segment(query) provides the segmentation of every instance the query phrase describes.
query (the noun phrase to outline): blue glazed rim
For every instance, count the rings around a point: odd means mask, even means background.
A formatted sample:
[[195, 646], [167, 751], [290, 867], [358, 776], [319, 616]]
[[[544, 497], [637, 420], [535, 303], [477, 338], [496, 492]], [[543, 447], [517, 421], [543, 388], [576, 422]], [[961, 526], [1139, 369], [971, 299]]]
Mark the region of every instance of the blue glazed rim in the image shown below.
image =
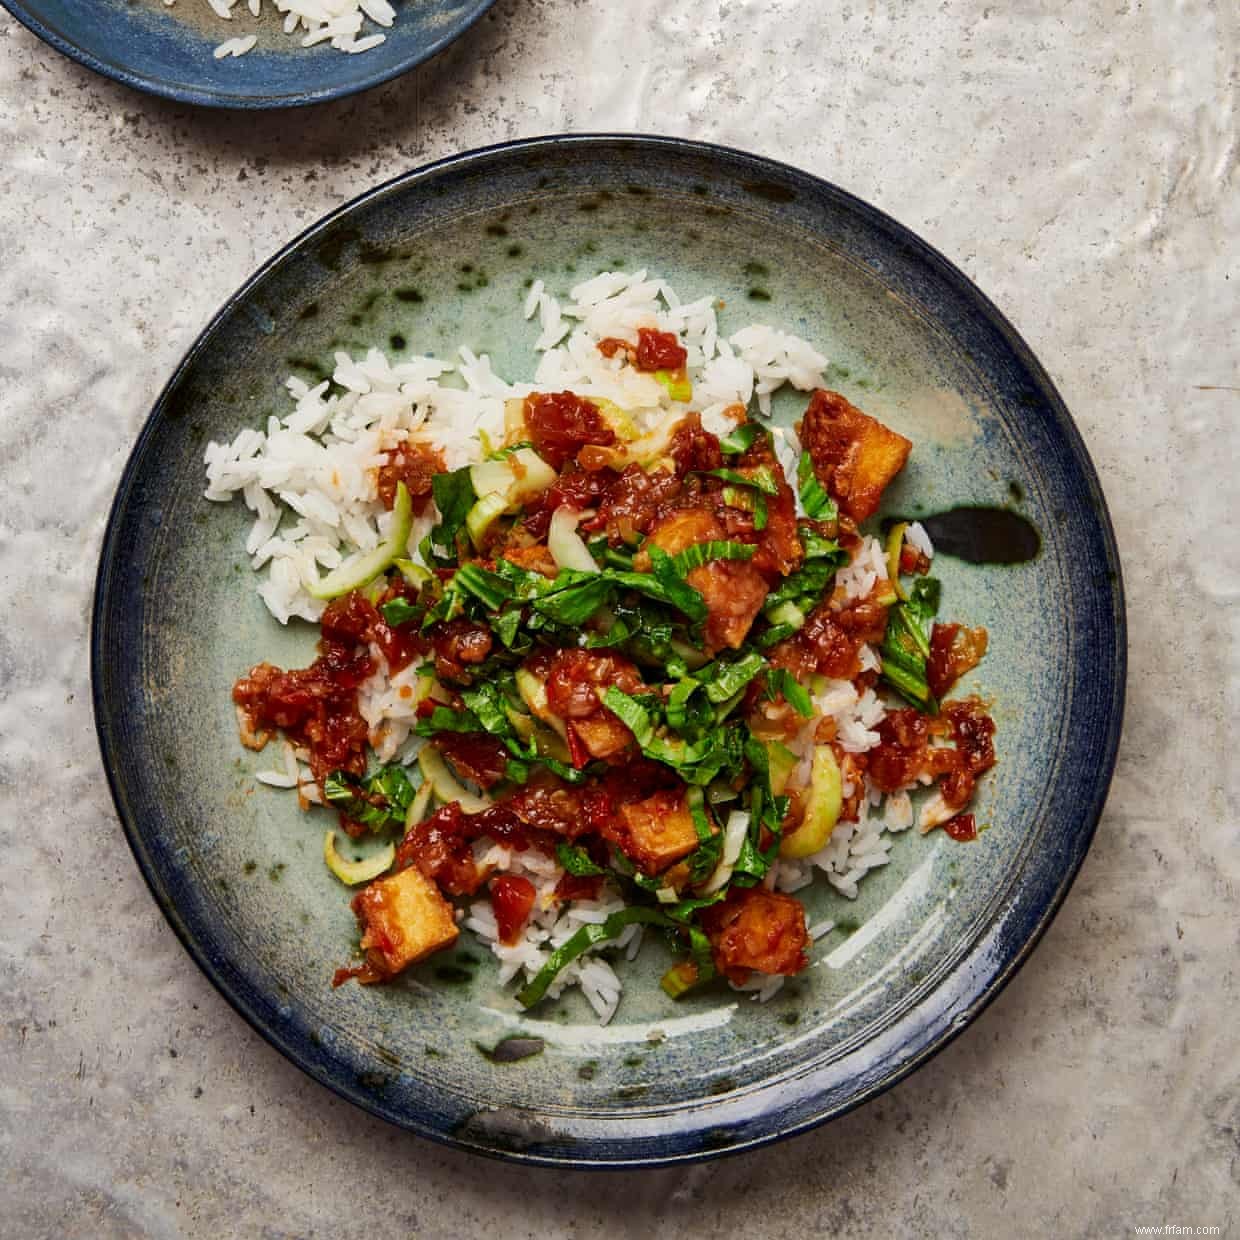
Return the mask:
[[[206, 976], [257, 1032], [302, 1070], [351, 1102], [403, 1128], [449, 1145], [529, 1165], [629, 1169], [681, 1163], [749, 1150], [808, 1130], [849, 1111], [892, 1087], [946, 1046], [987, 1007], [1031, 954], [1071, 888], [1097, 828], [1114, 769], [1124, 712], [1127, 654], [1125, 606], [1120, 563], [1105, 498], [1083, 442], [1053, 384], [1017, 331], [962, 271], [895, 220], [834, 185], [785, 164], [720, 146], [673, 138], [611, 134], [584, 134], [525, 139], [455, 155], [392, 179], [324, 217], [271, 258], [225, 304], [187, 353], [155, 404], [122, 474], [103, 540], [96, 584], [91, 636], [92, 699], [103, 762], [120, 820], [141, 872], [174, 931]], [[896, 260], [941, 282], [952, 294], [973, 333], [983, 332], [1024, 394], [1036, 393], [1044, 430], [1059, 443], [1057, 463], [1092, 516], [1087, 522], [1092, 585], [1073, 614], [1093, 635], [1093, 648], [1080, 652], [1072, 671], [1089, 686], [1065, 828], [1038, 870], [1023, 872], [1004, 905], [964, 952], [948, 976], [865, 1046], [865, 1060], [844, 1079], [837, 1068], [816, 1068], [752, 1088], [737, 1099], [708, 1099], [653, 1138], [623, 1133], [624, 1119], [610, 1120], [616, 1135], [605, 1140], [515, 1143], [451, 1119], [430, 1090], [416, 1111], [393, 1108], [344, 1073], [334, 1073], [332, 1053], [271, 1019], [272, 1000], [203, 944], [171, 900], [158, 859], [136, 824], [122, 770], [123, 730], [110, 711], [128, 682], [107, 660], [114, 606], [124, 615], [122, 533], [143, 456], [178, 387], [218, 329], [278, 267], [354, 212], [388, 196], [431, 187], [440, 178], [494, 164], [593, 155], [606, 150], [690, 155], [711, 160], [723, 174], [777, 202], [782, 191], [802, 194], [826, 208], [852, 212], [883, 236]], [[137, 641], [129, 643], [131, 666], [137, 667]]]
[[63, 55], [96, 73], [132, 89], [177, 102], [221, 110], [272, 110], [299, 107], [346, 98], [384, 84], [432, 59], [477, 23], [494, 4], [496, 0], [475, 0], [475, 8], [460, 21], [446, 28], [442, 35], [420, 46], [415, 53], [405, 59], [353, 82], [319, 90], [309, 89], [288, 94], [228, 94], [134, 72], [121, 65], [101, 57], [67, 37], [32, 12], [22, 0], [0, 0], [0, 4], [16, 20], [39, 39]]

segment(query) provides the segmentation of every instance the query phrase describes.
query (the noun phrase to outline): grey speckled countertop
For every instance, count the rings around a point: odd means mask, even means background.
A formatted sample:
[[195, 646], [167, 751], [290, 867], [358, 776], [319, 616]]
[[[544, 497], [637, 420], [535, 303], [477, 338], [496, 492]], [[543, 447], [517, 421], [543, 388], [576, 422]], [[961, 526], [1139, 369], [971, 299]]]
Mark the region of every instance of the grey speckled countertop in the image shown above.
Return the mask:
[[[192, 111], [133, 94], [69, 63], [0, 15], [0, 791], [0, 1169], [4, 1237], [729, 1235], [1124, 1236], [1141, 1224], [1240, 1230], [1240, 1063], [1237, 1059], [1240, 845], [1234, 736], [1240, 680], [1240, 314], [1240, 83], [1240, 17], [1230, 0], [824, 3], [819, 0], [500, 0], [487, 19], [437, 62], [365, 97], [299, 114], [243, 118]], [[128, 450], [160, 386], [205, 320], [261, 259], [322, 213], [390, 175], [455, 150], [526, 134], [602, 128], [665, 131], [745, 146], [825, 175], [897, 216], [957, 261], [1015, 321], [1057, 382], [1101, 471], [1128, 575], [1132, 673], [1127, 724], [1111, 801], [1080, 879], [1044, 943], [999, 1001], [935, 1061], [883, 1098], [818, 1133], [748, 1156], [684, 1170], [583, 1178], [485, 1163], [400, 1134], [315, 1086], [250, 1031], [200, 975], [157, 912], [125, 845], [104, 784], [90, 718], [86, 637], [93, 570], [106, 509]]]

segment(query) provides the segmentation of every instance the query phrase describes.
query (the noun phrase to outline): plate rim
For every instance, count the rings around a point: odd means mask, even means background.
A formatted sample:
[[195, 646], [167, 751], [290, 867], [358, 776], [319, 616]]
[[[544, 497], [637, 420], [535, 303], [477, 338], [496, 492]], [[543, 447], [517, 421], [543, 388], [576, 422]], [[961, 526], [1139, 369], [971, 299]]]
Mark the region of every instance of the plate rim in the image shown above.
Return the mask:
[[275, 111], [314, 105], [344, 99], [384, 84], [426, 63], [470, 30], [495, 4], [497, 0], [468, 0], [477, 7], [461, 22], [433, 40], [414, 55], [382, 71], [377, 71], [357, 82], [332, 88], [310, 89], [282, 95], [253, 94], [233, 95], [137, 72], [103, 58], [70, 39], [27, 7], [26, 0], [0, 0], [0, 6], [32, 34], [54, 50], [98, 75], [145, 94], [175, 102], [222, 111]]
[[[1082, 436], [1052, 380], [1016, 328], [965, 273], [940, 252], [892, 216], [832, 182], [786, 163], [729, 146], [676, 137], [618, 132], [590, 132], [521, 138], [458, 152], [395, 175], [321, 217], [270, 256], [224, 302], [188, 348], [151, 407], [120, 474], [101, 543], [92, 604], [89, 646], [92, 712], [102, 763], [118, 818], [135, 861], [161, 912], [195, 963], [238, 1014], [288, 1061], [337, 1095], [393, 1125], [448, 1146], [518, 1164], [589, 1170], [631, 1170], [683, 1164], [746, 1152], [812, 1130], [859, 1107], [899, 1083], [954, 1041], [999, 995], [1032, 954], [1063, 905], [1093, 841], [1113, 779], [1125, 709], [1127, 680], [1127, 619], [1122, 567], [1110, 514], [1098, 475]], [[105, 705], [101, 660], [105, 629], [105, 608], [124, 510], [146, 447], [179, 384], [237, 306], [278, 267], [338, 221], [379, 198], [474, 163], [552, 147], [618, 147], [687, 151], [772, 172], [833, 198], [893, 236], [964, 296], [1001, 336], [1044, 399], [1067, 450], [1086, 485], [1109, 571], [1105, 596], [1116, 639], [1109, 663], [1113, 680], [1101, 750], [1071, 843], [1053, 890], [1013, 949], [1003, 951], [1000, 963], [950, 1022], [908, 1055], [870, 1075], [856, 1093], [809, 1116], [783, 1124], [777, 1100], [761, 1114], [775, 1119], [765, 1130], [723, 1147], [678, 1148], [675, 1131], [656, 1138], [659, 1148], [624, 1157], [546, 1154], [488, 1144], [461, 1131], [446, 1131], [421, 1122], [417, 1115], [393, 1115], [360, 1089], [315, 1071], [293, 1043], [253, 1013], [195, 939], [162, 889], [162, 881], [138, 831], [123, 809], [123, 791], [112, 760], [111, 738], [101, 716]], [[898, 1018], [886, 1032], [894, 1032], [916, 1017], [920, 1003]], [[974, 942], [952, 969], [959, 971], [978, 948]], [[758, 1085], [749, 1098], [771, 1086]]]

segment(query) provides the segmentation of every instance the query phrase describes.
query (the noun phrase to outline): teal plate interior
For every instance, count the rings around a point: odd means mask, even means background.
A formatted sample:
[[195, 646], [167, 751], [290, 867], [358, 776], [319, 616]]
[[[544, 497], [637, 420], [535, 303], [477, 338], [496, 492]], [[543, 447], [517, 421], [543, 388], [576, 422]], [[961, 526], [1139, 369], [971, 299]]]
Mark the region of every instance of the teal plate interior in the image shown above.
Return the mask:
[[[198, 963], [241, 1013], [300, 1067], [351, 1100], [411, 1130], [486, 1153], [557, 1165], [650, 1165], [741, 1149], [820, 1123], [892, 1084], [956, 1034], [1020, 965], [1060, 903], [1086, 851], [1110, 780], [1122, 711], [1125, 647], [1119, 563], [1096, 475], [1057, 393], [1012, 328], [959, 271], [889, 218], [828, 184], [783, 166], [707, 145], [651, 138], [575, 137], [528, 141], [461, 156], [390, 182], [322, 221], [266, 266], [231, 300], [193, 348], [152, 411], [120, 485], [102, 553], [93, 634], [95, 710], [105, 764], [128, 839], [160, 905]], [[1042, 530], [1043, 552], [1023, 566], [982, 568], [939, 557], [946, 616], [989, 628], [991, 651], [969, 685], [993, 700], [1000, 763], [979, 789], [978, 820], [989, 828], [971, 845], [908, 831], [851, 903], [821, 884], [803, 892], [813, 921], [832, 916], [840, 927], [815, 947], [811, 967], [765, 1006], [720, 986], [673, 1004], [656, 985], [668, 959], [656, 943], [620, 971], [627, 987], [615, 1021], [601, 1029], [575, 994], [525, 1015], [496, 983], [490, 956], [468, 939], [384, 989], [328, 984], [357, 942], [346, 894], [324, 868], [319, 849], [328, 818], [253, 780], [275, 760], [240, 749], [228, 690], [255, 661], [309, 662], [315, 635], [308, 625], [282, 629], [262, 609], [244, 551], [246, 511], [203, 501], [202, 448], [285, 408], [283, 377], [326, 373], [334, 349], [444, 352], [466, 342], [511, 379], [532, 375], [535, 328], [519, 314], [525, 287], [538, 274], [557, 295], [598, 270], [621, 266], [661, 272], [686, 297], [718, 292], [726, 331], [760, 319], [804, 335], [832, 360], [828, 383], [915, 441], [912, 461], [884, 502], [890, 512], [938, 511], [962, 503], [1014, 506]], [[545, 1039], [540, 1056], [498, 1065], [482, 1053], [515, 1032]], [[776, 409], [787, 420], [803, 409], [803, 397]]]
[[[273, 0], [266, 0], [261, 17], [254, 20], [241, 0], [227, 22], [216, 17], [204, 0], [179, 0], [170, 8], [160, 0], [0, 0], [15, 18], [52, 47], [98, 73], [135, 88], [185, 103], [236, 109], [264, 109], [296, 106], [343, 97], [387, 81], [435, 55], [470, 27], [495, 0], [395, 0], [396, 20], [386, 31], [367, 21], [361, 35], [384, 33], [384, 43], [356, 56], [333, 49], [326, 43], [303, 49], [299, 36], [286, 36]], [[240, 57], [214, 58], [214, 49], [225, 40], [252, 33], [259, 40], [252, 50]]]

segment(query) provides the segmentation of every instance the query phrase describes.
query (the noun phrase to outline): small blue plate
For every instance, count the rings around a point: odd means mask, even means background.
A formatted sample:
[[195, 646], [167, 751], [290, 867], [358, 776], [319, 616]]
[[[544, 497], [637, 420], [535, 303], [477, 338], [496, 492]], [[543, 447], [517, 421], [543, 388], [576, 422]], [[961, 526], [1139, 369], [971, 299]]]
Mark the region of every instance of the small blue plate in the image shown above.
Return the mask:
[[[219, 19], [203, 0], [178, 0], [169, 8], [160, 0], [0, 0], [15, 18], [52, 47], [89, 68], [126, 85], [185, 103], [232, 109], [274, 109], [328, 101], [376, 86], [418, 65], [444, 49], [482, 16], [495, 0], [392, 0], [398, 13], [394, 25], [384, 30], [367, 20], [362, 34], [385, 33], [385, 43], [353, 56], [333, 49], [325, 43], [303, 49], [299, 36], [285, 36], [273, 0], [265, 0], [262, 17], [254, 20], [241, 0], [228, 21]], [[242, 57], [214, 59], [213, 50], [227, 39], [254, 33], [259, 43]]]
[[[193, 347], [155, 406], [123, 475], [102, 549], [92, 633], [93, 699], [104, 761], [124, 829], [157, 901], [197, 962], [240, 1013], [292, 1061], [343, 1096], [407, 1129], [469, 1149], [537, 1164], [645, 1167], [745, 1149], [828, 1120], [893, 1084], [962, 1030], [1026, 959], [1063, 899], [1088, 847], [1109, 786], [1122, 718], [1126, 634], [1119, 564], [1103, 497], [1083, 444], [1052, 384], [1013, 328], [959, 270], [890, 218], [818, 178], [744, 153], [671, 139], [576, 135], [528, 141], [462, 155], [396, 179], [324, 219], [267, 264], [233, 297]], [[203, 501], [202, 449], [289, 407], [281, 382], [290, 371], [317, 379], [337, 349], [446, 354], [465, 341], [513, 380], [531, 375], [536, 325], [520, 318], [526, 286], [537, 275], [557, 297], [594, 272], [620, 266], [658, 271], [686, 298], [717, 294], [725, 333], [757, 319], [797, 332], [831, 359], [827, 382], [914, 441], [913, 458], [886, 497], [887, 510], [913, 514], [972, 503], [1013, 507], [1042, 530], [1042, 553], [1023, 565], [980, 567], [938, 556], [945, 616], [989, 628], [991, 651], [967, 687], [993, 701], [999, 763], [978, 789], [976, 843], [908, 832], [895, 837], [889, 864], [867, 876], [854, 903], [820, 883], [802, 891], [812, 924], [830, 917], [838, 927], [815, 945], [811, 965], [765, 1005], [716, 985], [672, 1003], [656, 984], [669, 959], [658, 941], [620, 969], [626, 988], [616, 1019], [602, 1030], [575, 993], [524, 1014], [497, 981], [492, 957], [467, 939], [386, 987], [329, 986], [333, 968], [348, 961], [357, 938], [346, 894], [321, 863], [326, 811], [300, 812], [291, 796], [255, 783], [279, 759], [240, 749], [229, 691], [234, 678], [262, 659], [294, 666], [310, 661], [315, 634], [306, 624], [281, 629], [262, 608], [244, 550], [246, 511]], [[542, 1039], [541, 1054], [500, 1063], [487, 1053], [511, 1035]], [[804, 397], [776, 406], [783, 420], [804, 410]]]

